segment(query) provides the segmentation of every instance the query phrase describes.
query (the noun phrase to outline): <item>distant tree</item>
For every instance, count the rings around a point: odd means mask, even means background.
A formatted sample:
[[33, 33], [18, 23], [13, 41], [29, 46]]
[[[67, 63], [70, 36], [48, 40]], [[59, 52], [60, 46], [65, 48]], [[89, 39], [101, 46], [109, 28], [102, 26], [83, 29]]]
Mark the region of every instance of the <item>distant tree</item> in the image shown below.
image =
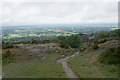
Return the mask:
[[68, 39], [68, 43], [72, 48], [76, 48], [80, 47], [82, 40], [81, 41], [81, 36], [77, 35], [71, 35]]
[[80, 37], [81, 36], [85, 35], [83, 33], [79, 33]]

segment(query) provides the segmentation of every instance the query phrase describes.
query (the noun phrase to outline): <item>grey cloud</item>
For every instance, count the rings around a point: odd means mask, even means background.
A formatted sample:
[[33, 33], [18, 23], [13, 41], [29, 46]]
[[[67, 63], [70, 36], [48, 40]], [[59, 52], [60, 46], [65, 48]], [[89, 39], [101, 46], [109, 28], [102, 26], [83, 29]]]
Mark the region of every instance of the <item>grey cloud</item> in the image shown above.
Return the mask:
[[4, 2], [2, 5], [2, 20], [3, 24], [14, 25], [31, 24], [49, 23], [88, 23], [93, 23], [110, 22], [117, 22], [117, 3], [111, 2], [58, 2], [60, 3], [56, 2], [22, 2], [18, 4], [17, 2], [17, 4], [13, 2]]

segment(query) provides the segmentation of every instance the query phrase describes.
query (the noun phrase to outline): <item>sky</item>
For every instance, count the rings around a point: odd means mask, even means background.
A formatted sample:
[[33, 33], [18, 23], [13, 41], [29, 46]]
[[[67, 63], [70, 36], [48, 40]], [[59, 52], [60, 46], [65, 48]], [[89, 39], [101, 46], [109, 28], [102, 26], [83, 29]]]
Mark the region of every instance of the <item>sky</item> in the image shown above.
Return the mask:
[[86, 23], [117, 23], [118, 21], [118, 0], [82, 0], [28, 0], [4, 0], [0, 5], [1, 5], [0, 10], [0, 15], [1, 17], [0, 22], [2, 22], [2, 25], [24, 25], [41, 24], [62, 24], [77, 23], [81, 23], [79, 24]]

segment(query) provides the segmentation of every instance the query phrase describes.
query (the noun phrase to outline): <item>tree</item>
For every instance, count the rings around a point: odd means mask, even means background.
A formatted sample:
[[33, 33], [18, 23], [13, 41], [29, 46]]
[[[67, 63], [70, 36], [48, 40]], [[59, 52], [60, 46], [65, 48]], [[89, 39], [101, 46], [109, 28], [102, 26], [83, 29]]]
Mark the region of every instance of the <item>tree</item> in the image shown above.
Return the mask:
[[72, 35], [69, 37], [68, 38], [68, 43], [72, 48], [76, 48], [80, 47], [81, 43], [81, 36], [76, 34], [77, 35]]
[[59, 40], [64, 42], [68, 44], [73, 48], [77, 48], [80, 47], [81, 43], [81, 36], [78, 34], [74, 34], [76, 35], [64, 36], [59, 36], [58, 38]]

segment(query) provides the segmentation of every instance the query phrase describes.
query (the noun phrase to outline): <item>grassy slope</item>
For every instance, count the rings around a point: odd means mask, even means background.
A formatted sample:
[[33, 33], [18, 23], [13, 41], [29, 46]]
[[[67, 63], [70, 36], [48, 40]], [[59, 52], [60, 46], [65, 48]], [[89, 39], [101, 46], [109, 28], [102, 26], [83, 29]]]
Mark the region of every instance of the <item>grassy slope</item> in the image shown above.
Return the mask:
[[[99, 49], [98, 51], [92, 52], [83, 56], [79, 56], [81, 55], [73, 57], [69, 59], [68, 58], [68, 63], [70, 67], [72, 67], [75, 73], [82, 78], [118, 78], [118, 73], [117, 70], [118, 72], [118, 67], [114, 65], [108, 65], [96, 62], [97, 61], [93, 61], [97, 59], [98, 58], [94, 56], [99, 56]], [[95, 63], [92, 63], [93, 62]]]
[[0, 48], [0, 75], [2, 75], [2, 57], [1, 52], [2, 54], [1, 45]]
[[3, 71], [5, 74], [4, 78], [5, 77], [10, 78], [59, 78], [57, 77], [62, 78], [66, 77], [65, 76], [64, 72], [62, 68], [61, 64], [56, 64], [56, 59], [60, 57], [60, 55], [56, 54], [52, 55], [49, 55], [46, 59], [36, 60], [38, 61], [33, 61], [29, 63], [25, 64], [20, 64], [18, 63], [14, 64], [14, 62], [11, 66], [10, 64], [6, 65], [3, 66]]
[[0, 75], [2, 75], [2, 60], [0, 60]]
[[[45, 47], [39, 47], [39, 46], [37, 47], [29, 48], [29, 50], [28, 49], [19, 47], [20, 48], [13, 48], [9, 49], [11, 53], [12, 53], [16, 54], [16, 58], [15, 62], [14, 62], [7, 64], [3, 64], [3, 73], [5, 73], [5, 76], [3, 77], [14, 78], [20, 78], [18, 77], [23, 78], [34, 78], [32, 77], [37, 78], [64, 78], [66, 77], [61, 64], [57, 64], [56, 61], [56, 60], [64, 57], [67, 55], [72, 55], [73, 51], [72, 53], [71, 49], [64, 49], [66, 50], [59, 49], [59, 48], [56, 44], [55, 46], [51, 44], [47, 45], [46, 44], [42, 44], [40, 45], [45, 45]], [[7, 49], [3, 50], [3, 54], [8, 50], [5, 50]], [[31, 47], [34, 45], [28, 45]], [[32, 54], [32, 56], [28, 56], [31, 54]], [[35, 49], [39, 49], [38, 51]], [[61, 56], [64, 54], [65, 56]], [[31, 49], [33, 52], [30, 51]], [[68, 53], [70, 54], [67, 54]], [[46, 58], [43, 58], [44, 57]]]

